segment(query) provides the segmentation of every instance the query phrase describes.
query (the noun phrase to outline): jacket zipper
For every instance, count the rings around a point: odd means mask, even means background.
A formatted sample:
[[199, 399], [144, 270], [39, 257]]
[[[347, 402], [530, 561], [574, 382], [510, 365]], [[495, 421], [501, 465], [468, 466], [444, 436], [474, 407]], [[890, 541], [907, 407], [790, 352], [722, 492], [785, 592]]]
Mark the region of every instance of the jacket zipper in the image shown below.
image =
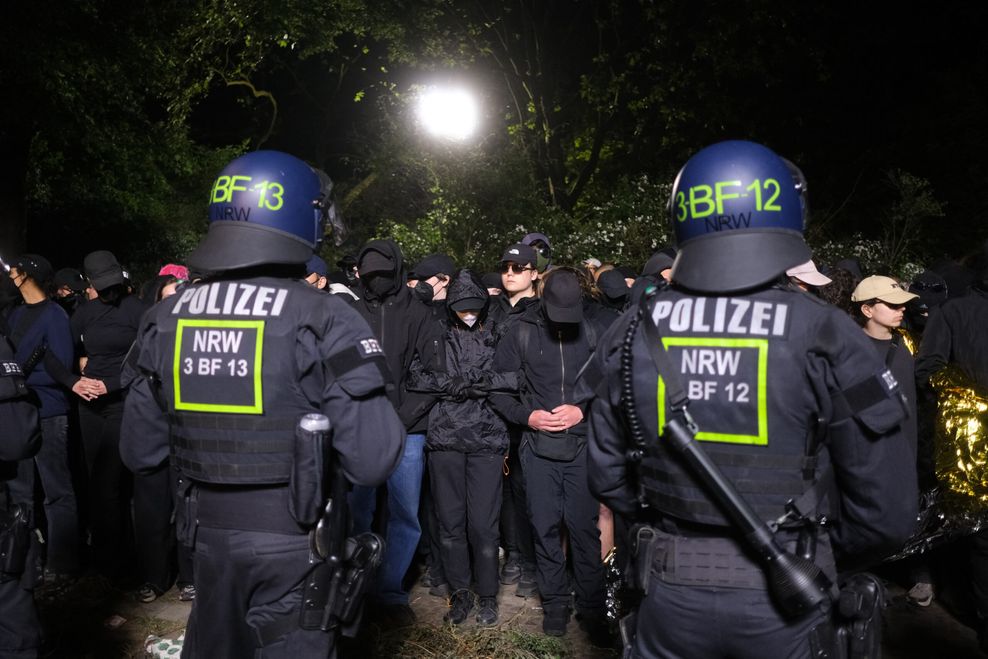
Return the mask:
[[562, 331], [557, 331], [557, 337], [559, 344], [559, 348], [561, 363], [561, 373], [562, 375], [560, 388], [561, 390], [561, 394], [560, 405], [565, 404], [565, 379], [566, 375], [565, 362], [563, 351]]

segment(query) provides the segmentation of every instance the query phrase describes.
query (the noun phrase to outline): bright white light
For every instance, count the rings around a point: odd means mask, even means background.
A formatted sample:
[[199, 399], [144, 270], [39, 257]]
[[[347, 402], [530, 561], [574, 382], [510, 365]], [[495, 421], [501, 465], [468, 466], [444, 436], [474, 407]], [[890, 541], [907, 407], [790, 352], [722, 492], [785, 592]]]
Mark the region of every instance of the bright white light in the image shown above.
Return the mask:
[[418, 103], [418, 116], [424, 127], [434, 135], [456, 140], [463, 140], [470, 136], [478, 125], [478, 110], [474, 98], [464, 89], [443, 89], [431, 88], [421, 94]]

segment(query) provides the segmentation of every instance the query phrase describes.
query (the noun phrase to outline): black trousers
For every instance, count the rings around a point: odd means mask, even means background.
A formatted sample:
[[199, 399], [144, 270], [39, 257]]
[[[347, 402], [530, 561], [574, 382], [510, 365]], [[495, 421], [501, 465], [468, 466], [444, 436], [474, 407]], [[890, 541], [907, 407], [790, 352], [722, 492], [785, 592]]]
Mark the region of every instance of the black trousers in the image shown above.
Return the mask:
[[153, 586], [160, 592], [165, 592], [171, 587], [173, 574], [173, 559], [176, 543], [174, 528], [171, 522], [174, 495], [170, 483], [171, 470], [167, 465], [151, 475], [135, 474], [133, 498], [135, 541], [141, 578], [144, 582]]
[[182, 656], [186, 659], [211, 659], [219, 657], [266, 659], [294, 659], [335, 656], [335, 639], [332, 633], [296, 629], [262, 648], [255, 636], [255, 629], [281, 614], [292, 613], [297, 617], [300, 610], [305, 579], [310, 569], [308, 536], [198, 527], [194, 549], [194, 575], [197, 592], [190, 615]]
[[508, 457], [508, 474], [504, 479], [504, 484], [501, 515], [501, 525], [502, 543], [509, 554], [520, 558], [523, 570], [527, 572], [535, 572], [535, 552], [531, 525], [528, 510], [524, 471], [520, 458], [518, 442], [512, 442]]
[[729, 658], [734, 659], [807, 659], [812, 656], [809, 637], [812, 629], [825, 620], [825, 613], [816, 612], [794, 621], [787, 621], [780, 616], [766, 591], [740, 588], [713, 588], [668, 584], [653, 571], [647, 597], [643, 599], [638, 612], [637, 634], [631, 656], [652, 659], [692, 659], [698, 657], [709, 659]]
[[133, 545], [129, 521], [132, 484], [131, 474], [122, 463], [119, 448], [124, 401], [123, 393], [115, 393], [79, 405], [80, 428], [87, 471], [87, 484], [89, 495], [89, 518], [92, 537], [93, 563], [99, 572], [112, 577], [125, 576], [132, 568]]
[[562, 529], [564, 524], [568, 532], [576, 596], [576, 607], [579, 612], [590, 617], [604, 616], [605, 594], [604, 579], [599, 532], [596, 525], [599, 514], [599, 504], [590, 493], [587, 474], [587, 451], [583, 450], [572, 462], [561, 462], [537, 457], [526, 442], [521, 449], [521, 458], [526, 478], [529, 510], [532, 524], [536, 556], [536, 579], [545, 613], [561, 611], [569, 605], [570, 591], [566, 571], [566, 559], [562, 546]]
[[434, 451], [429, 453], [428, 462], [437, 517], [439, 521], [441, 554], [446, 577], [451, 590], [471, 588], [471, 549], [473, 558], [473, 573], [476, 583], [476, 592], [481, 597], [496, 596], [498, 589], [498, 574], [499, 520], [501, 499], [503, 455], [488, 453], [461, 453], [453, 451]]

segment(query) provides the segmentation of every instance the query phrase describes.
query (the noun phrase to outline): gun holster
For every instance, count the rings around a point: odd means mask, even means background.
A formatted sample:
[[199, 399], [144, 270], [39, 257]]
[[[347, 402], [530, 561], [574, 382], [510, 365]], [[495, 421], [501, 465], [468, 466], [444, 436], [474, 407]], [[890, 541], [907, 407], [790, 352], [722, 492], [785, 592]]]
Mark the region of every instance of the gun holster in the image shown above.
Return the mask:
[[28, 509], [20, 504], [14, 504], [0, 515], [0, 582], [5, 582], [17, 579], [23, 574], [25, 568], [30, 547], [31, 536], [29, 514]]
[[300, 628], [310, 630], [318, 629], [324, 631], [346, 626], [356, 618], [374, 572], [379, 565], [383, 556], [384, 540], [379, 536], [370, 532], [346, 539], [342, 563], [336, 563], [326, 560], [319, 563], [310, 573], [305, 586], [300, 617]]
[[831, 617], [813, 629], [810, 638], [812, 656], [816, 659], [879, 659], [881, 655], [881, 613], [886, 601], [886, 591], [880, 580], [870, 573], [857, 573], [846, 580], [840, 589], [836, 607]]
[[658, 536], [656, 530], [647, 524], [636, 524], [629, 532], [629, 554], [628, 569], [626, 575], [626, 582], [628, 587], [639, 592], [643, 595], [647, 595], [650, 577]]
[[869, 573], [858, 573], [850, 577], [840, 589], [837, 610], [838, 617], [837, 626], [838, 645], [847, 648], [846, 658], [851, 659], [876, 659], [881, 656], [881, 612], [885, 605], [886, 593], [884, 586], [878, 578]]

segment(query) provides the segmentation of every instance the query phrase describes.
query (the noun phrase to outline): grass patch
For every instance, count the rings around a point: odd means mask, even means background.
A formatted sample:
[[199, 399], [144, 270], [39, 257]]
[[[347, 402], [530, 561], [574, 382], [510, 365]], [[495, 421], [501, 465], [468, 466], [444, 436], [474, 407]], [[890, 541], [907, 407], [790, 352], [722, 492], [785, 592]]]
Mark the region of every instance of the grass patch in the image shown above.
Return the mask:
[[374, 650], [374, 657], [439, 658], [465, 657], [509, 659], [552, 659], [566, 656], [566, 647], [561, 639], [512, 629], [488, 628], [475, 628], [459, 629], [449, 625], [417, 625], [381, 633], [377, 638]]

